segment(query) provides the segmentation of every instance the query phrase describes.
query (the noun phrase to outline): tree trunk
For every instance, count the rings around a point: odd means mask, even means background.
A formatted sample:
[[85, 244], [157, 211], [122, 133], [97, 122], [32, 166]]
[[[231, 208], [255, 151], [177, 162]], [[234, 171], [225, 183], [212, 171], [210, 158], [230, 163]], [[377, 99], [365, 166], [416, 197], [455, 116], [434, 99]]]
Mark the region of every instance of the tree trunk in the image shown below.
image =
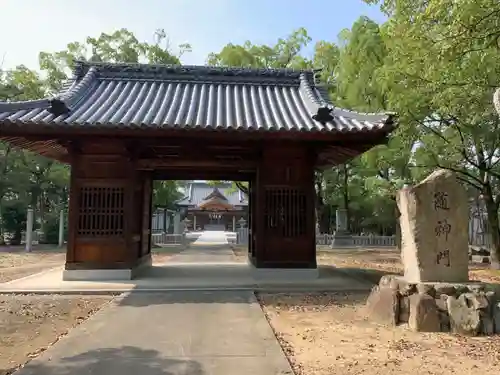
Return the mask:
[[499, 228], [498, 207], [493, 196], [493, 193], [490, 185], [489, 184], [485, 186], [483, 194], [485, 205], [486, 206], [489, 230], [491, 238], [491, 246], [490, 250], [491, 268], [494, 269], [500, 269], [500, 235]]
[[21, 228], [18, 227], [14, 232], [12, 237], [10, 241], [10, 245], [15, 246], [17, 246], [21, 244], [22, 234]]
[[394, 195], [393, 200], [396, 202], [394, 211], [395, 217], [395, 243], [398, 250], [401, 250], [402, 240], [401, 227], [400, 222], [400, 218], [401, 214], [398, 207], [397, 203], [397, 199]]
[[348, 168], [347, 164], [343, 164], [343, 203], [344, 207], [343, 207], [346, 211], [346, 215], [347, 231], [350, 232], [352, 228], [351, 227], [351, 215], [349, 201], [349, 186], [348, 181], [349, 177], [348, 172]]
[[322, 184], [323, 180], [323, 176], [321, 172], [315, 172], [316, 205], [317, 220], [320, 234], [329, 233], [330, 225], [330, 207], [325, 204], [323, 194]]
[[398, 209], [396, 207], [396, 213], [397, 217], [396, 218], [395, 237], [395, 243], [398, 250], [401, 251], [402, 243], [402, 238], [401, 227], [399, 222], [399, 218], [400, 214]]
[[45, 194], [45, 193], [46, 192], [42, 190], [40, 194], [38, 199], [39, 203], [39, 213], [38, 217], [40, 224], [40, 231], [42, 234], [41, 243], [46, 243], [46, 237], [47, 229], [46, 227], [47, 223], [45, 218], [46, 216]]
[[4, 230], [3, 219], [3, 198], [0, 198], [0, 246], [6, 245], [5, 244]]
[[319, 229], [320, 234], [330, 233], [330, 207], [329, 205], [325, 205], [323, 204], [322, 206], [317, 208], [317, 217]]

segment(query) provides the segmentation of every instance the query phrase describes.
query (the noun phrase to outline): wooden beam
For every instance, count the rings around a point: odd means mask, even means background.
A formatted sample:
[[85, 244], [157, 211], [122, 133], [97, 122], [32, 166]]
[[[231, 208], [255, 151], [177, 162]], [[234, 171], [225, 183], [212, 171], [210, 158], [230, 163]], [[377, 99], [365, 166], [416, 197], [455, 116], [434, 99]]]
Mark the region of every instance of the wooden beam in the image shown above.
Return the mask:
[[328, 142], [353, 140], [354, 141], [369, 141], [388, 135], [392, 129], [375, 129], [371, 131], [350, 133], [307, 131], [249, 131], [229, 129], [216, 130], [210, 129], [174, 129], [170, 128], [154, 129], [138, 129], [111, 127], [79, 127], [63, 126], [54, 128], [36, 124], [27, 124], [21, 128], [15, 125], [9, 126], [1, 125], [2, 134], [14, 136], [44, 136], [52, 138], [67, 137], [79, 138], [86, 137], [108, 137], [114, 139], [118, 137], [127, 137], [156, 139], [163, 136], [165, 140], [175, 137], [182, 138], [219, 140], [229, 142], [264, 140], [289, 140], [301, 142], [308, 141], [324, 141]]
[[214, 180], [244, 181], [249, 181], [254, 178], [255, 172], [247, 171], [234, 171], [217, 169], [219, 170], [213, 170], [201, 169], [203, 170], [193, 169], [186, 170], [180, 169], [166, 169], [162, 170], [157, 170], [153, 172], [153, 180], [193, 180], [197, 179]]
[[227, 160], [201, 159], [195, 158], [191, 159], [177, 158], [169, 158], [167, 159], [140, 159], [135, 162], [136, 168], [140, 170], [170, 169], [177, 168], [217, 168], [235, 170], [253, 169], [257, 167], [257, 162], [250, 160], [237, 161]]
[[[238, 158], [242, 159], [255, 158], [259, 157], [259, 150], [258, 145], [254, 145], [254, 147], [232, 147], [229, 145], [223, 145], [201, 144], [193, 141], [187, 142], [182, 142], [175, 144], [171, 144], [153, 145], [142, 142], [142, 146], [146, 149], [152, 150], [154, 155], [158, 157], [166, 156], [170, 157], [189, 158], [189, 159], [194, 158], [204, 159], [209, 158]], [[147, 156], [143, 156], [143, 158], [147, 158]]]

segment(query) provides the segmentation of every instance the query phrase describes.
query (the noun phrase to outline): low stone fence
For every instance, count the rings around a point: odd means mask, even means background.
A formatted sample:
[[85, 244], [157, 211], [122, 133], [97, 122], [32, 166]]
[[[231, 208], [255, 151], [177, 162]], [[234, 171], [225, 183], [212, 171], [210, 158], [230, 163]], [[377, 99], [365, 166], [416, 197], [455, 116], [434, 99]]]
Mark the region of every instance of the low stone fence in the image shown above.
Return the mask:
[[236, 232], [236, 244], [241, 245], [247, 245], [248, 243], [249, 232], [249, 228], [238, 228]]
[[185, 245], [186, 243], [186, 236], [183, 234], [177, 234], [157, 233], [153, 233], [151, 236], [151, 240], [153, 244], [158, 245]]
[[226, 232], [225, 237], [226, 235], [227, 242], [230, 244], [237, 244], [237, 236], [238, 236], [237, 232]]
[[[348, 247], [364, 247], [362, 248], [370, 247], [396, 247], [396, 241], [395, 236], [378, 236], [372, 235], [358, 236], [354, 236], [354, 235], [349, 237], [351, 245]], [[333, 234], [316, 234], [316, 245], [331, 245], [333, 240], [334, 236]]]
[[[369, 235], [365, 236], [352, 236], [352, 247], [396, 247], [396, 241], [394, 236], [378, 236]], [[248, 244], [249, 228], [238, 228], [236, 234], [236, 243], [240, 245], [244, 245]], [[316, 245], [329, 245], [332, 243], [334, 235], [332, 234], [316, 234]]]
[[330, 245], [333, 239], [333, 235], [331, 234], [316, 234], [316, 245]]
[[[43, 241], [43, 232], [39, 230], [35, 230], [32, 234], [32, 244], [36, 245]], [[21, 234], [21, 243], [24, 244], [26, 243], [26, 233], [24, 230]]]

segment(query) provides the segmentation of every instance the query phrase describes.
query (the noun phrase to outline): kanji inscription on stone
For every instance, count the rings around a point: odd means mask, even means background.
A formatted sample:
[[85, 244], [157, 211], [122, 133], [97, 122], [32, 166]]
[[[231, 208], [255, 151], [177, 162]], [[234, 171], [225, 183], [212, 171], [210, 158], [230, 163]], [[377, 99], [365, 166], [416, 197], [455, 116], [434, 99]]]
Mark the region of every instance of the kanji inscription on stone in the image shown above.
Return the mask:
[[410, 282], [463, 282], [468, 280], [468, 219], [469, 215], [468, 198], [464, 188], [453, 172], [441, 169], [434, 172], [420, 183], [412, 187], [405, 188], [400, 191], [397, 198], [400, 214], [401, 236], [402, 240], [401, 251], [405, 275], [405, 279]]

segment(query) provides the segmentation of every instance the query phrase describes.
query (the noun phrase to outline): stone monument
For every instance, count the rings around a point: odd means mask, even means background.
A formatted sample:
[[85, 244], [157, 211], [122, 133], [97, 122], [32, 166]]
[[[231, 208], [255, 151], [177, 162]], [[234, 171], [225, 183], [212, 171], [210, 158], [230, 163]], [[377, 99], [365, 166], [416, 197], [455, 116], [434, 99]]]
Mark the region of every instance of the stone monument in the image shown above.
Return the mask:
[[404, 277], [406, 281], [414, 283], [425, 282], [468, 282], [468, 264], [469, 260], [468, 247], [468, 199], [465, 189], [452, 172], [447, 170], [437, 170], [416, 186], [403, 188], [396, 197], [400, 213], [401, 241], [401, 255], [404, 268]]
[[347, 209], [336, 209], [336, 230], [330, 245], [331, 248], [340, 247], [348, 247], [353, 246], [353, 239], [348, 229], [347, 214]]
[[407, 323], [412, 330], [432, 332], [439, 331], [471, 335], [500, 333], [500, 298], [494, 290], [489, 290], [486, 284], [468, 281], [468, 199], [464, 188], [454, 173], [441, 169], [434, 172], [421, 182], [413, 187], [405, 187], [398, 194], [397, 201], [399, 210], [402, 241], [401, 254], [404, 270], [404, 277], [389, 275], [383, 276], [378, 285], [373, 288], [367, 301], [367, 307], [370, 318], [384, 324], [393, 325]]
[[173, 220], [173, 233], [176, 234], [180, 234], [182, 233], [181, 224], [181, 219], [180, 214], [179, 212], [175, 212]]

